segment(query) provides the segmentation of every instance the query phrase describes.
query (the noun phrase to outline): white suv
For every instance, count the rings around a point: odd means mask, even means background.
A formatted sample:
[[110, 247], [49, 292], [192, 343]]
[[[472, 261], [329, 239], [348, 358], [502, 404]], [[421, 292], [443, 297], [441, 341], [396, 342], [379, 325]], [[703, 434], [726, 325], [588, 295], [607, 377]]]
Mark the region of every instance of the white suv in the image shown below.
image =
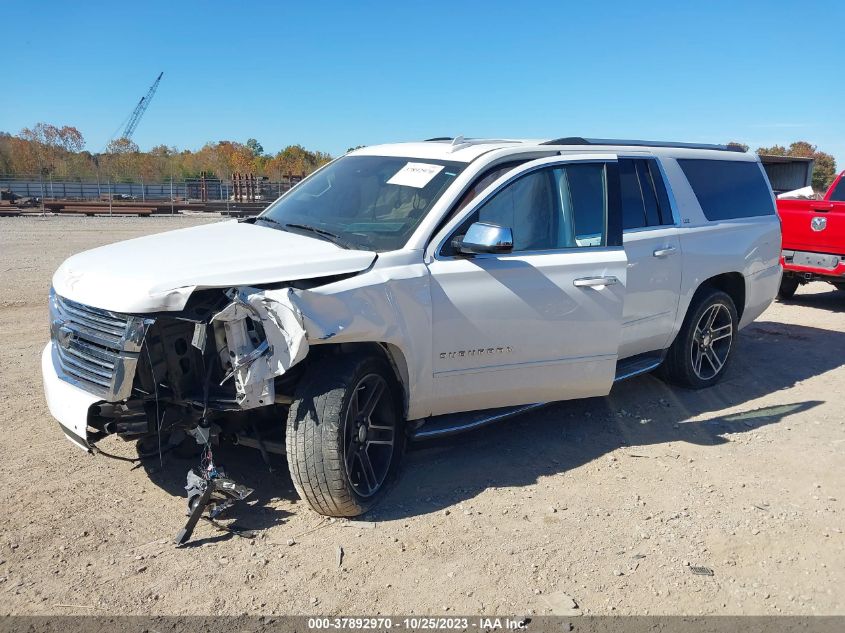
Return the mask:
[[712, 385], [724, 375], [739, 329], [753, 321], [774, 299], [780, 282], [780, 227], [768, 181], [756, 156], [717, 146], [565, 138], [547, 141], [479, 140], [458, 137], [363, 148], [332, 161], [281, 197], [258, 217], [179, 230], [94, 249], [70, 258], [55, 273], [51, 295], [52, 339], [43, 352], [42, 365], [48, 406], [70, 439], [87, 450], [108, 433], [170, 447], [231, 441], [271, 452], [285, 452], [296, 489], [316, 512], [334, 516], [358, 516], [379, 498], [399, 463], [407, 439], [429, 438], [474, 428], [545, 402], [608, 394], [615, 381], [657, 369], [672, 382], [695, 389]]

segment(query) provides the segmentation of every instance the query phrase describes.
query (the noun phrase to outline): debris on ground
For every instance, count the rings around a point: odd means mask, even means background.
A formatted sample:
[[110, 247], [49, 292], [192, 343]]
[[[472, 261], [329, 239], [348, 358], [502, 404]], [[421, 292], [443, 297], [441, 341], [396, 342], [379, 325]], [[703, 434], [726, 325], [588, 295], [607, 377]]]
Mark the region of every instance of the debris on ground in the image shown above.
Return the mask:
[[349, 520], [343, 522], [342, 525], [344, 527], [352, 527], [364, 529], [375, 529], [377, 525], [375, 521], [367, 521]]
[[714, 571], [708, 567], [700, 566], [690, 566], [689, 568], [691, 572], [695, 575], [708, 576], [714, 576]]

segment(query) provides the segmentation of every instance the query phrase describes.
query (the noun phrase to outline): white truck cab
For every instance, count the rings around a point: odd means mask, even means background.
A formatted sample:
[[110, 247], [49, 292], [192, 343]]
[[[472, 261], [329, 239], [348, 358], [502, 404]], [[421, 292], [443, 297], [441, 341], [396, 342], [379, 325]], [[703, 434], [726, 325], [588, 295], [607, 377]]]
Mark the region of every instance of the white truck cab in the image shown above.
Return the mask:
[[106, 246], [71, 257], [56, 271], [51, 292], [51, 338], [41, 360], [49, 409], [72, 441], [88, 451], [108, 434], [171, 446], [229, 441], [286, 453], [293, 483], [314, 510], [330, 516], [357, 516], [377, 502], [401, 458], [405, 443], [474, 428], [547, 402], [608, 394], [615, 381], [653, 370], [688, 389], [711, 386], [724, 375], [739, 330], [760, 315], [775, 297], [780, 281], [780, 227], [767, 177], [756, 156], [721, 146], [568, 138], [543, 141], [465, 139], [460, 137], [361, 148], [327, 164], [273, 203], [258, 217], [179, 230]]

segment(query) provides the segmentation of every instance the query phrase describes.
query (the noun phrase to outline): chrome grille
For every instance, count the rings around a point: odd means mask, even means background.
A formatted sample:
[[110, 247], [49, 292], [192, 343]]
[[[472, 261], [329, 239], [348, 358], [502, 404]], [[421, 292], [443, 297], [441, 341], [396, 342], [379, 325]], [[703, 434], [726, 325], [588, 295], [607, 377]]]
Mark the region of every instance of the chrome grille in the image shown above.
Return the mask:
[[61, 378], [109, 401], [119, 401], [129, 397], [144, 336], [152, 320], [141, 317], [113, 312], [84, 305], [59, 296], [51, 291], [50, 299], [51, 317], [51, 336], [56, 352], [58, 374]]

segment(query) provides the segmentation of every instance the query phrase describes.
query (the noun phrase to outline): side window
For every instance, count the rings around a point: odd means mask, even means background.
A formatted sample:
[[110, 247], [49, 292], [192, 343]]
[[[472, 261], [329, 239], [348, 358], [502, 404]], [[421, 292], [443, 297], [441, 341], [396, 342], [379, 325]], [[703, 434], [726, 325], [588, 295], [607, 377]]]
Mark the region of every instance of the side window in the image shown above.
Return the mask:
[[607, 177], [605, 164], [601, 163], [570, 164], [559, 171], [561, 183], [565, 178], [569, 191], [569, 201], [562, 193], [563, 218], [572, 218], [573, 233], [571, 237], [567, 236], [565, 246], [602, 246], [606, 245], [607, 191]]
[[673, 224], [671, 208], [663, 177], [654, 159], [619, 159], [619, 169], [623, 216], [623, 229], [633, 229]]
[[623, 216], [623, 230], [641, 228], [647, 226], [643, 201], [636, 166], [637, 161], [629, 159], [619, 159], [619, 174]]
[[447, 221], [465, 207], [478, 195], [491, 184], [506, 173], [527, 161], [523, 160], [521, 161], [512, 161], [494, 166], [479, 176], [469, 187], [464, 193], [449, 214]]
[[511, 228], [514, 236], [514, 251], [546, 250], [557, 247], [558, 219], [554, 189], [553, 170], [540, 170], [521, 177], [503, 189], [482, 206], [477, 211], [478, 221], [487, 222]]
[[841, 177], [836, 187], [831, 193], [830, 200], [832, 201], [845, 202], [845, 177]]
[[639, 181], [646, 213], [646, 219], [648, 226], [659, 226], [661, 223], [656, 194], [648, 166], [648, 161], [642, 160], [637, 161], [637, 169]]
[[707, 220], [711, 221], [771, 215], [775, 214], [771, 190], [758, 163], [753, 161], [696, 159], [678, 159], [678, 163], [688, 180]]
[[[528, 161], [529, 159], [515, 160], [496, 165], [479, 175], [465, 191], [446, 216], [441, 220], [433, 234], [437, 233], [463, 209], [491, 184], [509, 171]], [[444, 255], [452, 247], [445, 247], [442, 251]]]
[[659, 168], [656, 160], [647, 160], [652, 182], [654, 185], [657, 196], [660, 216], [660, 223], [663, 225], [671, 225], [675, 223], [672, 212], [671, 205], [663, 176]]
[[480, 221], [511, 228], [514, 236], [514, 252], [547, 250], [605, 245], [607, 233], [607, 177], [605, 163], [585, 163], [543, 169], [521, 176], [496, 193], [471, 215], [447, 242], [441, 253], [445, 255], [456, 255], [451, 243], [453, 238], [463, 235], [472, 223]]

